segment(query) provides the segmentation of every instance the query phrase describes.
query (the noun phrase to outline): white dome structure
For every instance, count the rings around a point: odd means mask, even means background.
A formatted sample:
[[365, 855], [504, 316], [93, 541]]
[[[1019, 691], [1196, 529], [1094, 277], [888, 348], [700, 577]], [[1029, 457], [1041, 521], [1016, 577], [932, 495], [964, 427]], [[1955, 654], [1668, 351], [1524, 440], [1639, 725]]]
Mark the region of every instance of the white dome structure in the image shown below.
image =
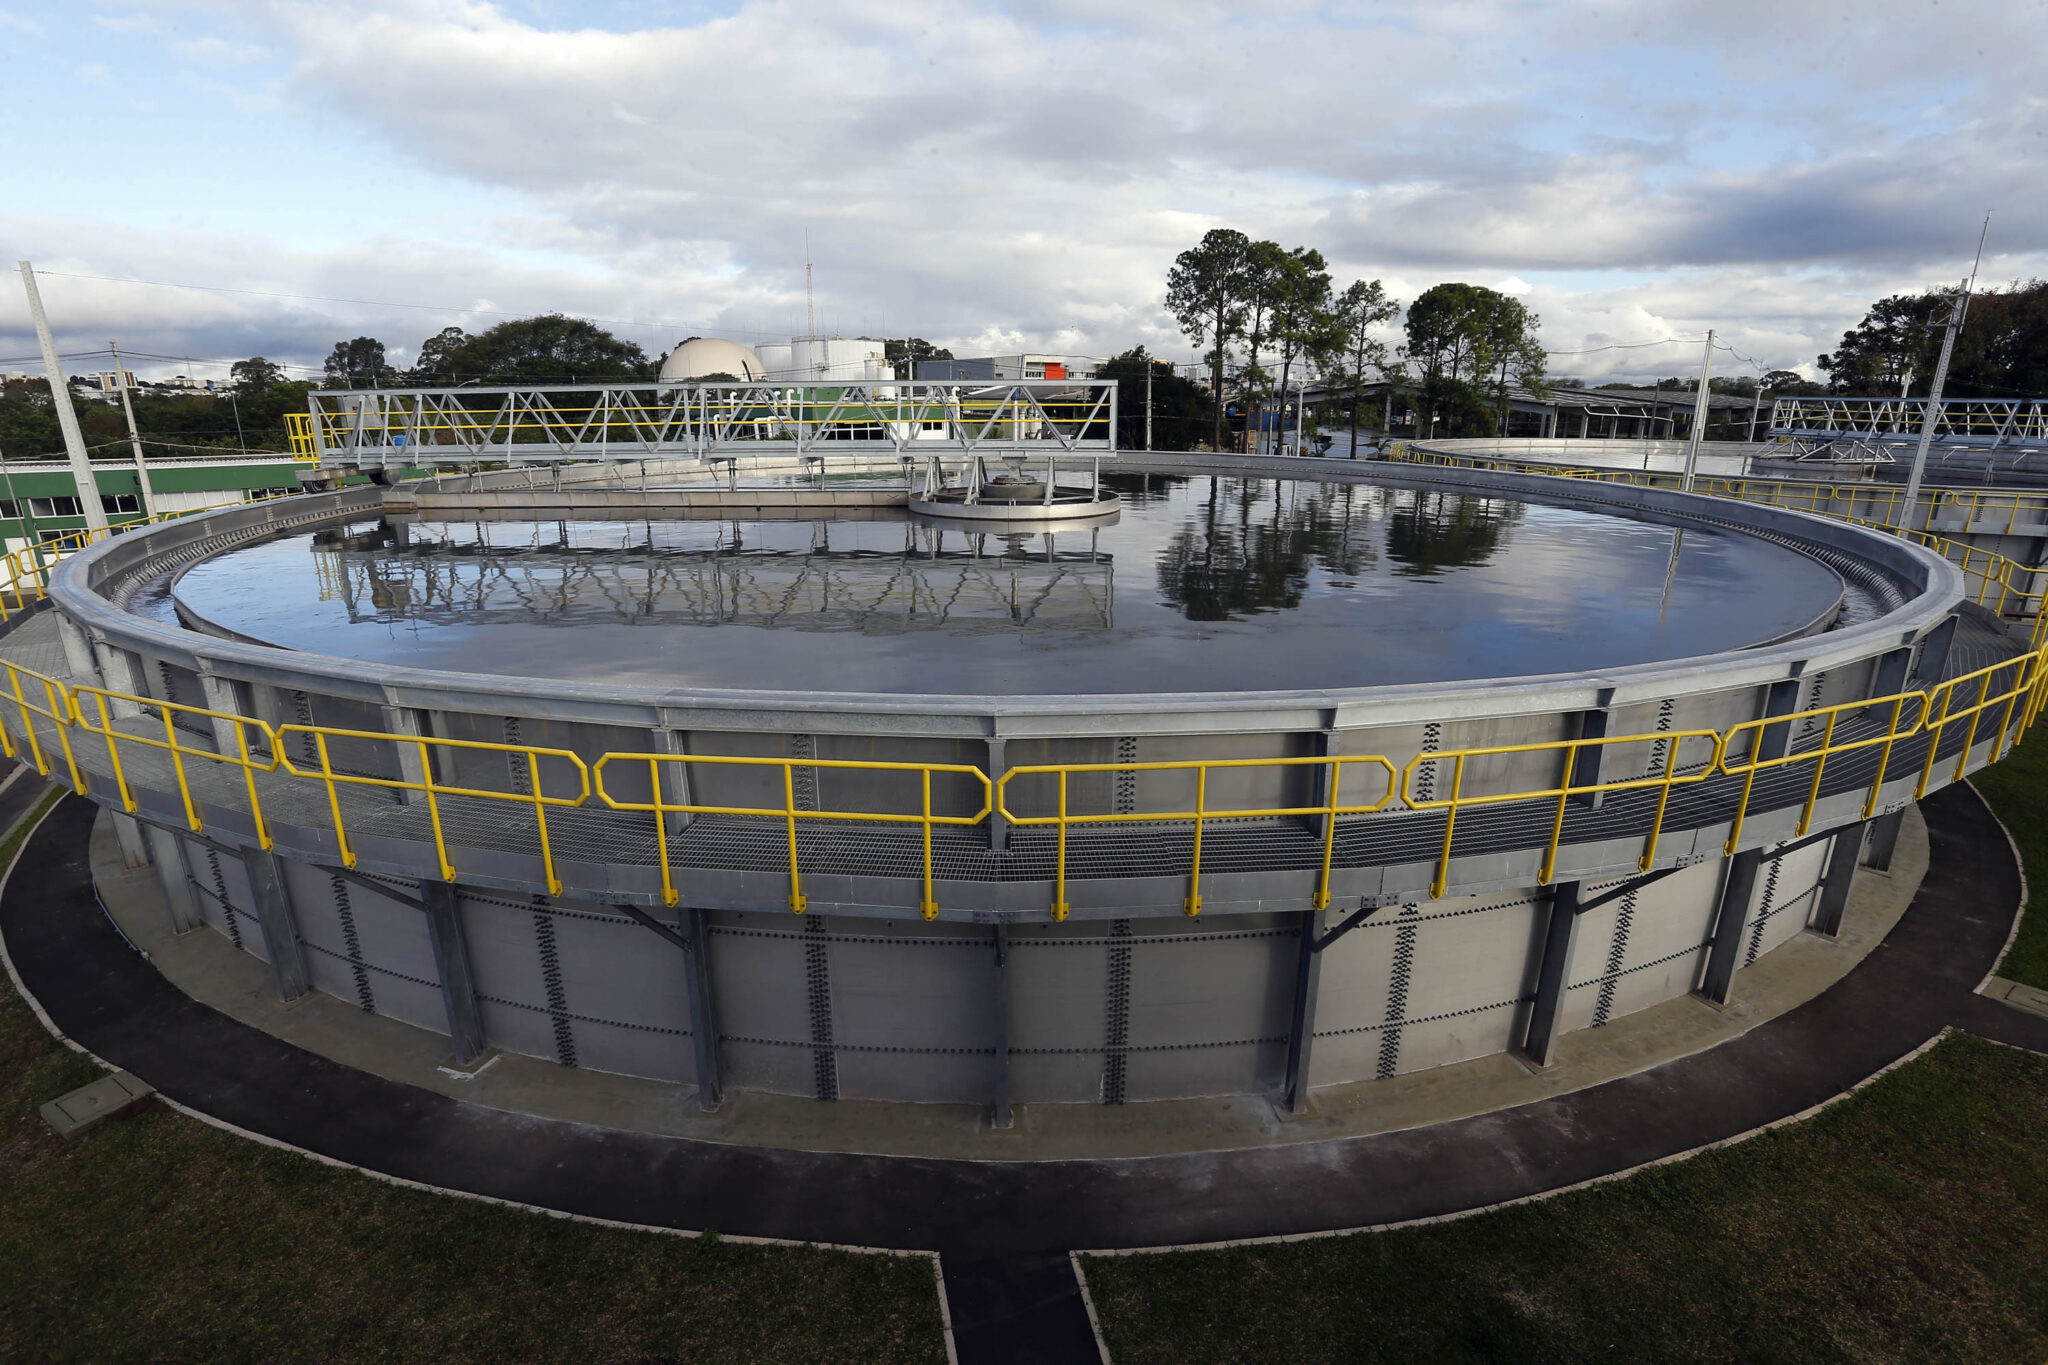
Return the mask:
[[756, 354], [749, 348], [722, 338], [696, 337], [679, 344], [664, 361], [659, 376], [661, 383], [680, 382], [709, 375], [724, 374], [740, 380], [755, 381], [765, 378], [765, 368]]

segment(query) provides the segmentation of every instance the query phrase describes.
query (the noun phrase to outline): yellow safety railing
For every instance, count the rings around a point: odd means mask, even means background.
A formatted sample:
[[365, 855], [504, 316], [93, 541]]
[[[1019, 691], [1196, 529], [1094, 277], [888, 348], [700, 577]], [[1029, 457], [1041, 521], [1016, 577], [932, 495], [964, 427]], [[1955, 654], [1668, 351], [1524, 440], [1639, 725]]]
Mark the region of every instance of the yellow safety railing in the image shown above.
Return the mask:
[[[1070, 911], [1066, 892], [1068, 826], [1139, 823], [1192, 823], [1193, 840], [1188, 893], [1182, 905], [1188, 916], [1198, 915], [1202, 907], [1201, 881], [1204, 826], [1211, 820], [1321, 816], [1324, 825], [1321, 868], [1313, 903], [1319, 909], [1327, 907], [1337, 816], [1374, 813], [1385, 808], [1395, 795], [1397, 770], [1391, 760], [1379, 755], [1356, 755], [1021, 766], [1009, 769], [997, 784], [997, 809], [1012, 826], [1057, 826], [1057, 844], [1052, 919], [1063, 922]], [[1073, 814], [1069, 809], [1069, 777], [1076, 774], [1157, 772], [1178, 771], [1195, 773], [1195, 802], [1190, 810]], [[1206, 804], [1210, 771], [1250, 768], [1322, 768], [1327, 800], [1308, 805], [1212, 809]], [[1057, 811], [1049, 815], [1018, 815], [1007, 807], [1009, 782], [1026, 775], [1049, 775], [1057, 778]], [[1338, 800], [1346, 767], [1377, 767], [1385, 773], [1387, 789], [1371, 803], [1349, 803]]]
[[[459, 875], [449, 856], [440, 803], [442, 797], [461, 797], [528, 806], [536, 818], [538, 842], [550, 895], [561, 891], [547, 826], [547, 808], [581, 806], [591, 793], [589, 768], [577, 754], [561, 749], [293, 724], [276, 729], [281, 765], [294, 776], [317, 779], [324, 784], [343, 865], [354, 868], [357, 860], [346, 833], [339, 791], [345, 785], [423, 794], [443, 879], [452, 881]], [[528, 793], [470, 787], [438, 780], [435, 775], [436, 756], [459, 751], [493, 752], [527, 760]], [[421, 776], [391, 778], [335, 770], [329, 744], [333, 738], [388, 743], [416, 760]], [[579, 790], [574, 798], [544, 793], [541, 758], [555, 759], [570, 765], [578, 776]], [[310, 741], [318, 762], [318, 771], [307, 771], [291, 759], [289, 739], [302, 735]]]
[[[1882, 697], [1815, 708], [1739, 723], [1726, 733], [1721, 771], [1744, 778], [1742, 789], [1723, 853], [1733, 854], [1740, 840], [1758, 773], [1803, 762], [1813, 765], [1807, 793], [1796, 828], [1797, 836], [1808, 833], [1829, 758], [1873, 747], [1881, 749], [1878, 766], [1862, 807], [1865, 820], [1874, 812], [1896, 743], [1921, 732], [1929, 712], [1928, 694], [1912, 690]], [[1884, 731], [1839, 741], [1835, 734], [1842, 719], [1872, 712], [1886, 718]], [[1785, 727], [1774, 732], [1788, 737], [1783, 752], [1768, 758], [1762, 755], [1774, 727]], [[1817, 721], [1821, 731], [1818, 743], [1801, 749], [1792, 742], [1794, 732], [1809, 733]], [[1737, 752], [1742, 738], [1750, 741]]]
[[[1550, 834], [1538, 872], [1538, 884], [1547, 886], [1553, 878], [1566, 812], [1572, 799], [1638, 789], [1657, 790], [1656, 811], [1637, 865], [1641, 871], [1652, 866], [1673, 787], [1701, 783], [1714, 773], [1722, 754], [1723, 737], [1716, 730], [1670, 730], [1646, 735], [1608, 736], [1421, 752], [1402, 770], [1400, 788], [1405, 804], [1412, 810], [1444, 809], [1446, 818], [1430, 896], [1439, 897], [1445, 893], [1458, 817], [1463, 808], [1551, 798], [1556, 802]], [[1463, 791], [1469, 761], [1548, 754], [1559, 764], [1560, 780], [1546, 786], [1472, 795]], [[1624, 745], [1650, 746], [1654, 757], [1661, 745], [1661, 770], [1631, 777], [1575, 781], [1582, 754]], [[1446, 763], [1450, 766], [1449, 795], [1421, 797], [1413, 793], [1416, 776], [1426, 767], [1438, 776]], [[1680, 751], [1688, 741], [1706, 741], [1708, 756], [1681, 764]]]
[[[186, 766], [189, 757], [240, 768], [260, 846], [266, 850], [274, 846], [261, 807], [255, 774], [275, 771], [279, 765], [276, 734], [266, 722], [225, 712], [135, 696], [94, 687], [76, 687], [71, 690], [71, 707], [78, 728], [103, 739], [124, 809], [132, 815], [137, 809], [120, 751], [121, 743], [133, 743], [168, 754], [176, 776], [188, 827], [198, 833], [205, 824], [193, 796]], [[236, 753], [224, 753], [181, 740], [175, 721], [180, 716], [201, 719], [217, 732], [226, 727], [235, 735]], [[163, 737], [117, 729], [115, 721], [123, 705], [135, 707], [140, 717], [156, 711]], [[251, 751], [250, 729], [258, 735], [260, 753]]]
[[[1915, 797], [1924, 795], [1949, 725], [1968, 722], [1950, 781], [1960, 780], [1965, 773], [1983, 714], [1996, 708], [2002, 712], [1986, 762], [1997, 762], [2023, 735], [2041, 710], [2044, 688], [2044, 662], [2048, 662], [2048, 650], [2038, 650], [1943, 682], [1929, 690], [1928, 716], [1924, 727], [1932, 733]], [[2013, 714], [2023, 698], [2027, 699], [2017, 727], [2013, 727]], [[1967, 697], [1974, 688], [1974, 697], [1957, 706], [1958, 695]]]
[[[0, 749], [11, 759], [20, 759], [25, 752], [39, 776], [50, 776], [51, 766], [33, 722], [37, 715], [51, 722], [59, 741], [74, 790], [83, 793], [91, 790], [73, 751], [69, 734], [75, 710], [69, 687], [62, 681], [6, 661], [0, 661], [7, 677], [5, 697], [0, 699], [0, 707], [12, 707], [13, 725], [0, 718]], [[14, 725], [19, 724], [21, 736], [14, 735]]]
[[[782, 821], [786, 831], [789, 880], [788, 906], [799, 915], [807, 908], [799, 867], [798, 822], [808, 820], [919, 825], [922, 832], [922, 914], [927, 921], [939, 912], [934, 889], [933, 827], [978, 825], [991, 810], [991, 784], [983, 770], [969, 765], [745, 756], [614, 753], [603, 754], [595, 764], [596, 793], [606, 806], [616, 810], [654, 813], [664, 901], [671, 906], [680, 901], [671, 869], [667, 816], [674, 814], [720, 814], [773, 818]], [[922, 804], [918, 813], [799, 808], [795, 772], [800, 769], [919, 773]], [[692, 765], [780, 768], [783, 803], [779, 806], [741, 806], [668, 800], [664, 795], [663, 768], [686, 773]], [[980, 784], [982, 803], [972, 815], [935, 814], [932, 804], [932, 778], [935, 773], [957, 774]], [[646, 765], [651, 800], [619, 799], [606, 788], [605, 775], [612, 764]]]

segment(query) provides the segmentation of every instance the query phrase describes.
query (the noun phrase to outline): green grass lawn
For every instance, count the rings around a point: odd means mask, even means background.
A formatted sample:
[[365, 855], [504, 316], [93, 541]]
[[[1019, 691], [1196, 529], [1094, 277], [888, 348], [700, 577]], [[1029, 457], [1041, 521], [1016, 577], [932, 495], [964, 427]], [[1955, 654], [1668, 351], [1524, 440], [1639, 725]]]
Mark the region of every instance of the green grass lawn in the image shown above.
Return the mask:
[[1651, 1360], [1980, 1362], [2048, 1359], [2048, 1058], [1961, 1035], [1808, 1122], [1614, 1183], [1447, 1224], [1281, 1245], [1087, 1260], [1088, 1283], [1117, 1363], [1234, 1361], [1334, 1362]]
[[2002, 976], [2048, 990], [2048, 726], [2043, 726], [2001, 762], [1974, 775], [1971, 780], [2013, 836], [2029, 874], [2029, 898], [2016, 939], [1999, 970]]
[[[1719, 1152], [1555, 1199], [1432, 1227], [1223, 1251], [1089, 1260], [1087, 1278], [1119, 1365], [1153, 1361], [1400, 1361], [1421, 1360], [2048, 1361], [2048, 1059], [1963, 1035], [1810, 1121]], [[2011, 831], [2031, 869], [2032, 900], [2002, 974], [2048, 988], [2048, 740], [2038, 736], [1974, 781]]]
[[0, 1356], [10, 1362], [235, 1361], [772, 1361], [942, 1362], [945, 1358], [931, 1261], [792, 1248], [771, 1248], [608, 1229], [400, 1188], [235, 1137], [163, 1108], [106, 1123], [66, 1143], [39, 1119], [37, 1105], [104, 1074], [95, 1064], [52, 1041], [9, 986], [0, 1002]]

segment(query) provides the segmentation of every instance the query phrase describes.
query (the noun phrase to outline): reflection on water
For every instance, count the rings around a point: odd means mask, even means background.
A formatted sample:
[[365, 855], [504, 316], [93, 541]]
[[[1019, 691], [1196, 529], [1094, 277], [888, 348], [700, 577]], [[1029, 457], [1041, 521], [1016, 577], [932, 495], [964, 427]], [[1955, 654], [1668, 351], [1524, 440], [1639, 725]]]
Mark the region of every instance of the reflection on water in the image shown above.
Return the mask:
[[679, 686], [978, 695], [1347, 687], [1612, 667], [1739, 646], [1804, 626], [1835, 602], [1840, 582], [1816, 562], [1782, 547], [1706, 528], [1690, 531], [1676, 557], [1668, 529], [1585, 511], [1374, 485], [1122, 474], [1113, 480], [1126, 505], [1115, 522], [1009, 536], [870, 508], [837, 521], [666, 518], [607, 522], [358, 522], [339, 534], [297, 534], [236, 549], [193, 567], [175, 586], [180, 608], [220, 627], [285, 646], [391, 664]]
[[1519, 505], [1439, 493], [1422, 493], [1390, 514], [1387, 532], [1387, 552], [1405, 574], [1428, 577], [1447, 569], [1483, 564], [1493, 555]]
[[956, 531], [904, 521], [875, 524], [857, 535], [828, 522], [694, 524], [697, 535], [676, 535], [680, 523], [383, 523], [314, 537], [313, 555], [322, 601], [336, 603], [352, 624], [401, 621], [474, 626], [521, 622], [558, 626], [610, 623], [687, 627], [724, 625], [879, 633], [932, 629], [966, 633], [1020, 630], [1107, 630], [1113, 623], [1113, 567], [1094, 530], [1012, 535]]

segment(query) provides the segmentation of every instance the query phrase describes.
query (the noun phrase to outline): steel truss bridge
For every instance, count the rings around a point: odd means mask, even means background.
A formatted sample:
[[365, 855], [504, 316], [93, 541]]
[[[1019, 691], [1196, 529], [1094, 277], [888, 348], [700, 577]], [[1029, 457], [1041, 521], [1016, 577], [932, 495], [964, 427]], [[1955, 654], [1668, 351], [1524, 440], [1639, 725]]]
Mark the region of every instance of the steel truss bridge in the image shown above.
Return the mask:
[[384, 389], [312, 392], [309, 412], [288, 418], [294, 453], [326, 466], [367, 469], [690, 458], [720, 460], [751, 456], [858, 457], [1101, 457], [1114, 453], [1118, 388], [1113, 380], [640, 384]]
[[[1928, 398], [1860, 398], [1827, 396], [1781, 398], [1774, 401], [1769, 436], [1788, 439], [1801, 446], [1800, 455], [1825, 455], [1881, 461], [1896, 460], [1900, 448], [1916, 445], [1927, 416]], [[2015, 454], [2048, 450], [2048, 398], [1942, 399], [1934, 424], [1933, 441], [1947, 448], [1971, 448]]]

